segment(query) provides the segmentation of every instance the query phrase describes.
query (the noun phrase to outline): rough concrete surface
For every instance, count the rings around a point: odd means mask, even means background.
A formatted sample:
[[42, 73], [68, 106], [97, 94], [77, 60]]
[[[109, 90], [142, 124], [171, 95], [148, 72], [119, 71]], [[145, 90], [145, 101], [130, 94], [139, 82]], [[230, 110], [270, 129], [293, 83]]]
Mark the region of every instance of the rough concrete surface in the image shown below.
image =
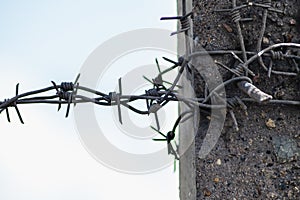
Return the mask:
[[[300, 199], [300, 162], [299, 158], [300, 136], [300, 106], [250, 103], [246, 102], [247, 110], [237, 107], [233, 109], [238, 125], [239, 131], [235, 127], [234, 122], [228, 112], [223, 130], [217, 144], [205, 159], [196, 158], [196, 199], [295, 199]], [[219, 9], [232, 8], [232, 0], [193, 0], [194, 37], [200, 46], [208, 50], [241, 50], [240, 42], [237, 36], [237, 26], [232, 20], [229, 12], [214, 12]], [[297, 29], [300, 25], [300, 20], [297, 14], [299, 2], [295, 0], [272, 1], [272, 7], [285, 12], [283, 14], [269, 11], [267, 19], [267, 26], [262, 43], [262, 49], [276, 43], [289, 42], [299, 43], [300, 35]], [[269, 79], [266, 71], [262, 69], [258, 62], [254, 62], [248, 67], [257, 75], [251, 78], [255, 86], [267, 93], [272, 95], [274, 99], [294, 100], [300, 101], [300, 80], [299, 75], [294, 77], [272, 74]], [[246, 51], [257, 52], [257, 45], [260, 31], [262, 27], [262, 20], [264, 9], [259, 7], [250, 7], [242, 9], [241, 18], [252, 18], [252, 20], [240, 23], [245, 42]], [[195, 143], [195, 150], [196, 156], [200, 149], [208, 127], [211, 117], [208, 110], [203, 110]], [[277, 70], [296, 72], [297, 68], [290, 67], [296, 63], [288, 63], [295, 61], [274, 60], [273, 68]], [[217, 61], [231, 67], [237, 65], [237, 60], [231, 55], [212, 56]], [[237, 96], [241, 98], [248, 96], [240, 91], [234, 83], [226, 88], [226, 97]], [[195, 79], [197, 83], [195, 89], [199, 97], [203, 97], [204, 86], [201, 76], [197, 75]], [[232, 77], [232, 73], [220, 68], [224, 81]], [[292, 49], [290, 53], [294, 55], [300, 55], [300, 50]], [[237, 0], [237, 6], [250, 2], [245, 0]], [[270, 63], [270, 58], [263, 58], [266, 64]], [[258, 0], [251, 2], [264, 3], [267, 1]], [[281, 48], [280, 50], [286, 53], [287, 48]], [[300, 63], [297, 59], [296, 64]]]

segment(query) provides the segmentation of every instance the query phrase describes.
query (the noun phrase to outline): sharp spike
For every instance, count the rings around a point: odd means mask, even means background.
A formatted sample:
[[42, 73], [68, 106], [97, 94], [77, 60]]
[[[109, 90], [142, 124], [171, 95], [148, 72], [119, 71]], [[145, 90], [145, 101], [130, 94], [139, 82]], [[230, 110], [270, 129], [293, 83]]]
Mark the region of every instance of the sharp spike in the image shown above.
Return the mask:
[[178, 66], [178, 63], [168, 58], [164, 57], [163, 58], [163, 59], [177, 66]]
[[[75, 89], [72, 96], [73, 99], [71, 100], [75, 100], [75, 97], [77, 94], [79, 83], [77, 83], [75, 87]], [[76, 105], [76, 103], [74, 103], [74, 108]]]
[[60, 111], [61, 107], [61, 100], [63, 99], [59, 98], [58, 110], [56, 111]]
[[[146, 102], [147, 110], [149, 110], [150, 106], [149, 101], [150, 100], [146, 98]], [[147, 91], [145, 89], [145, 94], [147, 94]], [[149, 115], [149, 114], [148, 113], [148, 115]]]
[[19, 86], [19, 82], [16, 86], [16, 96], [18, 96]]
[[152, 129], [164, 137], [167, 138], [167, 136], [152, 126], [150, 126], [151, 128]]
[[[78, 82], [80, 77], [80, 73], [79, 73], [76, 78], [74, 82], [75, 88], [74, 86], [73, 94], [76, 95], [78, 90], [79, 83]], [[74, 108], [76, 105], [76, 103], [74, 103]], [[72, 99], [73, 101], [73, 98]]]
[[172, 132], [175, 133], [175, 131], [180, 122], [182, 118], [182, 114], [180, 115], [179, 116], [176, 121], [173, 127]]
[[159, 63], [157, 58], [155, 59], [156, 63], [159, 73], [161, 73], [161, 71]]
[[[59, 90], [55, 82], [53, 81], [51, 81], [51, 82], [56, 90], [58, 95], [59, 91]], [[58, 111], [61, 109], [61, 99], [59, 96], [59, 101], [58, 108], [57, 112]]]
[[121, 107], [120, 97], [122, 93], [122, 80], [120, 77], [118, 80], [119, 90], [119, 94], [115, 94], [117, 95], [116, 101], [118, 108], [118, 116], [120, 124], [123, 124], [122, 120]]
[[171, 36], [184, 32], [190, 29], [191, 28], [184, 28], [186, 29], [182, 29], [178, 31], [173, 32], [169, 35]]
[[244, 63], [232, 50], [231, 53], [235, 59], [239, 61], [240, 63]]
[[119, 94], [122, 95], [122, 79], [120, 77], [118, 81], [119, 87]]
[[165, 139], [151, 139], [154, 141], [168, 141]]
[[145, 76], [143, 76], [144, 79], [152, 84], [154, 84], [153, 81], [152, 81]]
[[15, 106], [15, 109], [19, 118], [21, 123], [24, 124], [24, 122], [21, 115], [19, 110], [17, 106]]
[[183, 17], [181, 16], [177, 16], [175, 17], [161, 17], [160, 20], [173, 20], [180, 19]]
[[120, 100], [120, 96], [118, 95], [117, 99], [118, 113], [119, 120], [120, 124], [123, 124], [122, 120], [121, 107]]
[[79, 73], [76, 78], [74, 82], [74, 85], [77, 84], [78, 81], [80, 77], [80, 73]]
[[72, 102], [72, 94], [70, 94], [68, 101], [68, 103], [65, 117], [67, 118], [69, 114], [71, 102]]
[[10, 120], [10, 117], [8, 109], [9, 108], [5, 108], [6, 112], [6, 114], [8, 122], [12, 122]]
[[57, 86], [55, 82], [53, 81], [51, 81], [51, 82], [58, 93], [58, 91], [59, 91]]

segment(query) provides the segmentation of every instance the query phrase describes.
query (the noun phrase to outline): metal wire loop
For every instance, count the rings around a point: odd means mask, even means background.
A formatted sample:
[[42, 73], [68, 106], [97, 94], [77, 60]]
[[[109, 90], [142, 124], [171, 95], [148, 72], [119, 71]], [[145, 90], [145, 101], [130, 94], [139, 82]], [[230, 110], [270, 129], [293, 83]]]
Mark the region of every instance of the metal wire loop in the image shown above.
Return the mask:
[[184, 30], [190, 29], [190, 22], [188, 17], [182, 17], [180, 20], [181, 25], [181, 29]]
[[235, 21], [235, 23], [241, 20], [240, 10], [236, 8], [235, 8], [231, 10], [231, 17], [234, 23]]
[[244, 70], [243, 65], [241, 62], [240, 64], [236, 66], [233, 70], [234, 72], [240, 76], [244, 76]]
[[58, 97], [64, 100], [67, 100], [67, 102], [72, 94], [71, 92], [66, 92], [61, 90], [57, 92]]
[[248, 109], [247, 108], [247, 107], [244, 103], [238, 96], [234, 96], [234, 97], [227, 100], [228, 106], [230, 106], [232, 108], [239, 107], [243, 109], [244, 110]]
[[62, 90], [65, 91], [70, 91], [74, 90], [74, 86], [73, 82], [62, 82], [61, 85], [60, 84]]
[[277, 60], [284, 60], [284, 53], [281, 51], [274, 51], [272, 50], [270, 51], [272, 55], [272, 59]]

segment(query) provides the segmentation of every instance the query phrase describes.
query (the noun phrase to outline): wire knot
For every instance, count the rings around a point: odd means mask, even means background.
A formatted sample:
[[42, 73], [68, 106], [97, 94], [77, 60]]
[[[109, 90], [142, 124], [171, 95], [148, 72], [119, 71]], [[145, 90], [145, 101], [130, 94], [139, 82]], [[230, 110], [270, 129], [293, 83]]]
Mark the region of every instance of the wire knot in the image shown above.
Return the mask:
[[161, 20], [179, 20], [181, 25], [181, 29], [175, 32], [171, 33], [171, 36], [177, 34], [187, 31], [190, 29], [190, 22], [189, 17], [192, 16], [193, 13], [191, 12], [183, 16], [169, 17], [162, 17]]
[[[243, 63], [238, 64], [234, 69], [232, 69], [233, 73], [234, 71], [236, 75], [240, 76], [244, 76], [245, 74], [245, 68]], [[255, 76], [254, 72], [249, 69], [246, 69], [251, 76]]]
[[62, 90], [59, 90], [57, 93], [58, 97], [61, 99], [68, 101], [70, 98], [71, 95], [72, 97], [72, 93], [71, 92], [67, 92]]
[[235, 96], [234, 97], [227, 100], [228, 106], [231, 108], [239, 107], [246, 111], [247, 109], [247, 107], [244, 103], [239, 97]]
[[233, 70], [234, 72], [240, 76], [243, 76], [244, 74], [244, 72], [243, 63], [240, 63], [240, 64], [236, 66]]
[[149, 96], [155, 97], [159, 97], [160, 96], [159, 91], [155, 88], [151, 88], [153, 89], [146, 90], [146, 94]]
[[188, 17], [183, 17], [180, 19], [181, 27], [182, 30], [186, 30], [190, 29], [190, 22]]
[[74, 83], [72, 82], [62, 82], [61, 85], [61, 89], [64, 91], [73, 91], [74, 89]]
[[16, 102], [14, 101], [8, 104], [6, 103], [10, 101], [10, 99], [8, 98], [3, 100], [5, 101], [2, 103], [7, 104], [6, 107], [9, 107], [16, 106]]
[[272, 59], [277, 60], [284, 60], [284, 55], [282, 51], [274, 51], [272, 50], [270, 51], [272, 55]]
[[109, 93], [110, 103], [115, 102], [117, 102], [119, 99], [119, 94], [118, 94], [115, 92], [111, 92]]
[[234, 23], [235, 21], [235, 23], [240, 21], [241, 19], [240, 10], [237, 8], [235, 8], [231, 10], [231, 17], [233, 21]]

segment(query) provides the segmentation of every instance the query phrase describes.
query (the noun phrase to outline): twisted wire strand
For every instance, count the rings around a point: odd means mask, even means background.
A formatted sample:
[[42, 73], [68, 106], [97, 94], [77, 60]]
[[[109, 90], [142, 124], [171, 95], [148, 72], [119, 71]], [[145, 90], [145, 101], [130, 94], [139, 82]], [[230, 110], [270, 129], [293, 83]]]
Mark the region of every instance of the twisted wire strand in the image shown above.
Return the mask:
[[[169, 102], [174, 101], [176, 102], [181, 101], [188, 105], [191, 110], [193, 110], [193, 106], [198, 106], [202, 109], [219, 109], [230, 108], [229, 112], [234, 124], [235, 129], [238, 131], [238, 123], [232, 108], [239, 106], [246, 112], [247, 107], [243, 102], [253, 102], [256, 100], [250, 99], [241, 99], [237, 97], [230, 98], [226, 98], [226, 101], [216, 105], [207, 103], [208, 100], [213, 97], [217, 97], [223, 99], [216, 93], [219, 89], [231, 83], [243, 80], [252, 83], [250, 78], [242, 76], [229, 79], [217, 87], [207, 95], [205, 99], [197, 98], [189, 98], [181, 96], [173, 91], [173, 90], [179, 79], [183, 71], [188, 68], [181, 66], [177, 76], [174, 81], [172, 86], [168, 89], [164, 87], [159, 87], [154, 83], [152, 89], [146, 90], [144, 94], [138, 95], [123, 95], [120, 86], [120, 93], [111, 92], [107, 95], [101, 92], [69, 82], [62, 82], [61, 85], [57, 85], [52, 81], [53, 86], [48, 87], [33, 91], [28, 92], [21, 94], [18, 93], [18, 84], [16, 91], [16, 96], [10, 99], [6, 99], [2, 102], [0, 102], [0, 113], [5, 110], [7, 119], [10, 123], [10, 117], [8, 109], [10, 107], [14, 107], [21, 123], [24, 123], [17, 105], [22, 104], [33, 104], [42, 103], [46, 104], [67, 105], [66, 117], [68, 117], [71, 103], [77, 104], [82, 103], [93, 103], [100, 106], [123, 106], [134, 112], [143, 115], [149, 115], [149, 113], [155, 113], [156, 115], [157, 110], [164, 106]], [[130, 105], [128, 103], [139, 100], [147, 101], [147, 110], [141, 110]], [[300, 102], [296, 101], [280, 100], [271, 100], [265, 103], [271, 103], [291, 105], [296, 106], [300, 106]], [[194, 114], [190, 114], [184, 118], [182, 116], [189, 113], [182, 113], [174, 124], [172, 131], [174, 132], [179, 123], [182, 123], [191, 118]], [[98, 95], [94, 98], [90, 98], [86, 96], [77, 94], [77, 90], [81, 90], [87, 92]], [[56, 91], [56, 95], [35, 96], [31, 96], [45, 93], [43, 92]], [[169, 143], [168, 147], [177, 160], [179, 158], [176, 152]], [[157, 123], [158, 128], [159, 130], [159, 123]]]
[[[271, 56], [273, 57], [272, 51], [277, 48], [285, 47], [294, 48], [300, 48], [300, 44], [294, 43], [279, 43], [268, 47], [260, 51], [256, 54], [254, 55], [243, 64], [244, 67], [248, 67], [249, 65], [250, 64], [256, 60], [256, 59], [260, 59], [262, 56], [268, 52], [271, 52]], [[272, 69], [271, 73], [279, 75], [292, 76], [297, 76], [298, 74], [299, 73], [289, 72], [285, 72], [273, 70]], [[286, 57], [280, 53], [279, 54], [274, 52], [274, 58], [281, 58], [279, 59]], [[269, 71], [269, 70], [266, 66], [264, 67], [263, 67], [265, 71]]]
[[[256, 76], [247, 66], [257, 59], [263, 68], [270, 73], [291, 76], [299, 75], [297, 73], [276, 71], [272, 69], [273, 60], [282, 60], [289, 58], [300, 60], [299, 56], [285, 54], [281, 51], [273, 50], [280, 47], [293, 47], [300, 48], [300, 44], [290, 43], [282, 43], [271, 46], [261, 51], [261, 44], [266, 28], [266, 20], [268, 11], [281, 12], [271, 7], [271, 0], [261, 3], [257, 3], [249, 2], [248, 4], [237, 6], [236, 0], [232, 0], [233, 8], [225, 10], [230, 12], [231, 18], [237, 27], [242, 51], [223, 50], [206, 52], [192, 52], [192, 48], [186, 40], [186, 55], [179, 57], [178, 62], [163, 58], [175, 65], [163, 71], [159, 70], [159, 74], [152, 82], [153, 88], [145, 91], [145, 93], [140, 95], [126, 95], [122, 94], [121, 78], [119, 81], [119, 93], [115, 92], [111, 92], [107, 94], [78, 84], [79, 74], [74, 82], [63, 82], [59, 85], [52, 81], [52, 86], [20, 94], [18, 93], [19, 87], [18, 83], [16, 87], [16, 95], [13, 97], [0, 102], [0, 114], [5, 110], [7, 119], [10, 123], [9, 107], [14, 107], [21, 123], [24, 123], [18, 105], [21, 104], [54, 104], [59, 106], [58, 111], [62, 105], [67, 105], [66, 117], [68, 117], [71, 104], [89, 103], [93, 103], [100, 106], [118, 106], [120, 124], [122, 122], [120, 108], [121, 105], [136, 113], [143, 115], [156, 114], [158, 110], [170, 102], [183, 102], [192, 110], [185, 113], [181, 113], [174, 124], [172, 131], [174, 133], [179, 124], [187, 120], [193, 116], [193, 106], [198, 106], [202, 109], [217, 109], [230, 108], [229, 112], [234, 122], [234, 126], [238, 131], [238, 124], [234, 113], [232, 109], [238, 106], [247, 112], [247, 107], [244, 102], [257, 102], [252, 98], [245, 98], [241, 99], [237, 96], [231, 97], [221, 97], [217, 92], [222, 88], [231, 83], [245, 81], [252, 84], [251, 78], [248, 78], [248, 73], [253, 76]], [[237, 76], [230, 79], [219, 85], [202, 98], [188, 98], [180, 95], [174, 90], [185, 69], [190, 74], [192, 73], [189, 66], [189, 62], [193, 57], [211, 54], [232, 54], [233, 52], [237, 54], [242, 54], [244, 62], [233, 68], [230, 68], [221, 63], [216, 62], [216, 64], [228, 70]], [[240, 24], [242, 20], [240, 10], [248, 6], [256, 6], [265, 8], [263, 18], [263, 27], [261, 31], [257, 48], [258, 53], [246, 51]], [[189, 13], [183, 12], [183, 16], [165, 18], [161, 18], [162, 20], [171, 19], [176, 19], [180, 21], [182, 29], [171, 34], [177, 34], [183, 32], [188, 32], [191, 28], [192, 12]], [[179, 67], [178, 74], [168, 89], [163, 84], [162, 75]], [[273, 100], [271, 99], [260, 105], [273, 104], [282, 104], [294, 106], [300, 106], [300, 101], [284, 100]], [[128, 103], [139, 100], [146, 101], [147, 110], [139, 110]], [[268, 69], [262, 61], [262, 56], [267, 56], [271, 58], [271, 63]], [[76, 94], [80, 90], [96, 95], [96, 97], [92, 98], [82, 95]], [[209, 104], [209, 99], [217, 98], [221, 100], [220, 104]], [[56, 91], [55, 95], [34, 96], [51, 91]], [[249, 60], [246, 56], [252, 56]], [[184, 119], [184, 115], [188, 115]]]
[[191, 25], [190, 18], [191, 17], [193, 13], [191, 12], [190, 12], [186, 14], [186, 11], [185, 13], [184, 11], [183, 16], [167, 17], [163, 17], [159, 20], [179, 20], [181, 27], [181, 29], [177, 31], [171, 33], [171, 36], [181, 33], [187, 32], [187, 31], [191, 29]]
[[[92, 103], [103, 106], [116, 106], [116, 97], [115, 93], [106, 94], [99, 91], [79, 85], [74, 86], [74, 83], [68, 82], [64, 82], [60, 85], [56, 85], [20, 94], [17, 93], [14, 97], [5, 99], [4, 101], [0, 101], [0, 114], [5, 110], [10, 122], [8, 107], [15, 107], [17, 113], [20, 117], [20, 112], [17, 105], [22, 104], [35, 104], [40, 103], [61, 105], [75, 103]], [[207, 95], [205, 99], [192, 99], [183, 97], [177, 94], [174, 90], [174, 88], [178, 81], [182, 73], [187, 66], [187, 60], [181, 65], [185, 65], [186, 67], [181, 66], [177, 76], [170, 88], [158, 88], [154, 86], [152, 89], [145, 91], [145, 94], [137, 95], [125, 95], [123, 94], [119, 96], [120, 100], [120, 104], [137, 113], [142, 114], [149, 114], [149, 107], [155, 103], [158, 103], [161, 107], [172, 101], [180, 101], [185, 102], [188, 106], [195, 105], [201, 108], [225, 108], [221, 105], [213, 105], [207, 104], [208, 99], [212, 97], [216, 92], [218, 88]], [[277, 59], [281, 59], [285, 56], [279, 51], [274, 51], [274, 49], [281, 47], [289, 47], [300, 48], [300, 44], [292, 43], [281, 43], [269, 47], [252, 56], [247, 62], [242, 64], [241, 66], [246, 66], [253, 62], [256, 59], [269, 52], [271, 56]], [[148, 110], [140, 110], [128, 104], [129, 103], [137, 100], [152, 101], [151, 105], [148, 106]], [[74, 88], [97, 95], [95, 98], [90, 98], [80, 95], [74, 93]], [[286, 101], [275, 100], [267, 102], [292, 105], [299, 105], [298, 101]], [[35, 96], [47, 92], [56, 90], [56, 94], [53, 95]], [[229, 69], [227, 66], [227, 69], [236, 74], [241, 74], [235, 69]], [[228, 83], [235, 81], [239, 79], [231, 79], [224, 83], [225, 86]], [[217, 63], [218, 65], [225, 66], [220, 63]], [[246, 79], [246, 77], [240, 77], [238, 78]], [[248, 83], [252, 81], [247, 79]], [[21, 116], [20, 118], [20, 121], [23, 121]], [[295, 73], [289, 73], [295, 75]]]
[[[240, 39], [240, 44], [242, 52], [243, 60], [245, 63], [247, 60], [247, 56], [246, 49], [244, 41], [244, 39], [241, 28], [240, 21], [241, 17], [240, 16], [240, 12], [237, 6], [236, 0], [232, 0], [232, 4], [233, 8], [231, 12], [232, 16], [232, 19], [236, 25], [238, 33], [239, 41]], [[246, 76], [248, 76], [248, 70], [246, 70], [245, 73]]]
[[241, 20], [240, 9], [239, 9], [235, 7], [235, 8], [232, 9], [230, 15], [231, 13], [231, 18], [234, 23], [239, 22]]
[[[260, 33], [258, 42], [257, 47], [257, 51], [260, 52], [261, 50], [261, 45], [263, 37], [265, 32], [267, 20], [268, 12], [276, 12], [282, 14], [286, 13], [285, 12], [272, 7], [272, 2], [271, 0], [267, 0], [260, 3], [253, 2], [251, 1], [246, 3], [239, 6], [237, 6], [236, 1], [237, 0], [232, 0], [232, 8], [230, 9], [218, 9], [214, 11], [217, 12], [229, 12], [232, 20], [236, 25], [237, 26], [238, 36], [240, 40], [240, 42], [244, 63], [245, 61], [246, 63], [247, 59], [248, 52], [246, 52], [244, 42], [243, 36], [241, 31], [240, 22], [244, 20], [241, 18], [240, 11], [242, 8], [249, 7], [259, 7], [264, 9], [262, 29]], [[259, 64], [262, 66], [265, 71], [267, 71], [269, 76], [272, 74], [291, 76], [297, 76], [297, 74], [298, 73], [277, 71], [272, 69], [273, 62], [270, 62], [269, 67], [266, 66], [263, 62], [262, 58], [260, 56], [258, 59]], [[290, 56], [281, 54], [278, 52], [280, 54], [272, 55], [267, 55], [277, 59], [290, 58], [296, 57], [294, 56]], [[248, 66], [249, 65], [244, 65], [245, 70], [245, 74], [248, 75], [249, 70], [247, 70]], [[297, 55], [297, 59], [299, 59], [298, 57]], [[220, 53], [222, 52], [217, 52]], [[239, 69], [238, 72], [240, 71]]]
[[[41, 103], [62, 105], [60, 104], [81, 103], [94, 103], [98, 105], [109, 106], [113, 106], [117, 104], [114, 102], [116, 99], [114, 93], [108, 94], [76, 84], [76, 88], [74, 83], [70, 82], [63, 82], [59, 85], [56, 85], [20, 94], [18, 93], [13, 98], [7, 98], [3, 101], [0, 101], [0, 113], [2, 113], [5, 109], [8, 117], [9, 116], [8, 107], [15, 107], [18, 113], [21, 113], [16, 105], [23, 104], [32, 104]], [[129, 105], [130, 102], [140, 100], [146, 100], [156, 102], [163, 106], [172, 101], [182, 101], [189, 105], [196, 105], [205, 108], [221, 108], [225, 106], [205, 104], [208, 100], [216, 91], [211, 91], [204, 100], [192, 100], [187, 98], [181, 97], [174, 90], [174, 88], [178, 82], [181, 75], [188, 65], [187, 60], [185, 60], [181, 65], [179, 72], [172, 85], [170, 88], [155, 88], [150, 89], [141, 95], [119, 95], [121, 105], [126, 107], [135, 112], [142, 114], [149, 114], [149, 111], [142, 111]], [[266, 48], [253, 56], [246, 62], [240, 65], [244, 67], [247, 66], [260, 57], [265, 54], [269, 54], [274, 59], [282, 59], [286, 56], [280, 51], [275, 51], [276, 48], [285, 47], [300, 48], [300, 44], [292, 43], [279, 43]], [[77, 89], [97, 95], [98, 96], [92, 99], [74, 93], [74, 89]], [[293, 75], [294, 76], [298, 74], [289, 72], [281, 72], [271, 71], [275, 74]], [[35, 96], [47, 92], [57, 90], [55, 95]], [[291, 101], [282, 101], [279, 100], [275, 101], [268, 101], [274, 103], [291, 104]], [[240, 75], [242, 70], [240, 69], [231, 69], [231, 72]], [[293, 102], [292, 105], [298, 105], [298, 103]], [[218, 63], [216, 64], [224, 66], [223, 64]], [[236, 80], [232, 79], [229, 82]], [[22, 122], [23, 120], [19, 117]], [[18, 84], [17, 89], [18, 91]]]

